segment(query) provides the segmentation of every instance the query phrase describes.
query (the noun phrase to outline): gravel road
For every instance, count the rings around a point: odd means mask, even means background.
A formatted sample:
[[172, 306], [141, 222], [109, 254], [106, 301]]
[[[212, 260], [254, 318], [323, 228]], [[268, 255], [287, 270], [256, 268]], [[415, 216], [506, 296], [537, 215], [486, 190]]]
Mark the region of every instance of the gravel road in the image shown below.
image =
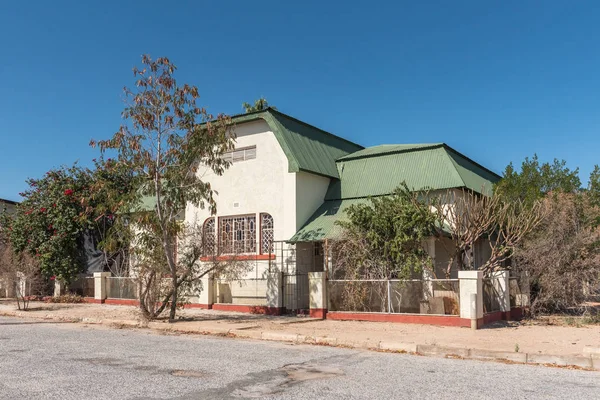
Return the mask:
[[213, 337], [161, 335], [142, 330], [122, 330], [91, 326], [0, 317], [0, 399], [228, 399], [261, 398], [286, 399], [416, 399], [421, 398], [444, 399], [499, 399], [600, 398], [600, 373], [565, 369], [425, 357], [334, 348]]

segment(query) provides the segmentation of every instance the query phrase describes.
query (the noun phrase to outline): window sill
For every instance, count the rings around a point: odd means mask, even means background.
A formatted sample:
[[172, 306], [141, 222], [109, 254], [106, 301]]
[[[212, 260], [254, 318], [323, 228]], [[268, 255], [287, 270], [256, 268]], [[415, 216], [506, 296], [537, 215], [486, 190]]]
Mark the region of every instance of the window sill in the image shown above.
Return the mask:
[[275, 254], [261, 254], [257, 255], [255, 254], [251, 255], [245, 254], [240, 255], [225, 255], [214, 257], [201, 257], [200, 260], [204, 262], [211, 261], [231, 261], [238, 260], [242, 261], [255, 260], [275, 260]]

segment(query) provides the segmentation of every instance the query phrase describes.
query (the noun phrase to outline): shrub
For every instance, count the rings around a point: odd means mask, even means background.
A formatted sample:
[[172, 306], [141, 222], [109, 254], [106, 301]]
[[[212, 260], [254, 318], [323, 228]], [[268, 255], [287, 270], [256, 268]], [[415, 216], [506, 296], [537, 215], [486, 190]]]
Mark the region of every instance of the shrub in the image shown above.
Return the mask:
[[79, 295], [75, 294], [67, 294], [55, 297], [51, 297], [46, 300], [50, 303], [84, 303], [85, 301], [83, 297]]

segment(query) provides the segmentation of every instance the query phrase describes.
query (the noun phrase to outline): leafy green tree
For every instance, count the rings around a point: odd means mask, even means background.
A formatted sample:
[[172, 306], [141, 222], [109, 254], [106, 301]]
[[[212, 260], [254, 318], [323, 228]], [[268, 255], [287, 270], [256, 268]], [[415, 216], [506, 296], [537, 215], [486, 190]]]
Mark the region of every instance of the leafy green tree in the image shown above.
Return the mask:
[[429, 257], [423, 246], [423, 241], [434, 234], [436, 218], [427, 204], [421, 201], [418, 194], [412, 192], [404, 185], [396, 189], [392, 195], [373, 198], [367, 203], [351, 205], [346, 211], [349, 220], [335, 222], [344, 229], [343, 240], [339, 240], [336, 261], [336, 272], [341, 274], [347, 279], [406, 279], [422, 271], [423, 266], [427, 264]]
[[252, 105], [246, 102], [243, 103], [242, 106], [245, 111], [245, 113], [260, 111], [264, 110], [268, 108], [277, 109], [274, 107], [269, 105], [268, 101], [263, 97], [260, 98], [256, 100], [255, 99], [254, 105]]
[[[435, 217], [428, 205], [424, 204], [416, 193], [410, 192], [406, 185], [402, 185], [389, 196], [372, 198], [369, 202], [350, 206], [346, 211], [348, 220], [335, 222], [342, 230], [341, 239], [332, 243], [333, 261], [331, 277], [344, 280], [343, 284], [332, 290], [331, 301], [343, 309], [350, 310], [387, 312], [393, 306], [390, 302], [389, 282], [382, 284], [381, 280], [414, 278], [420, 274], [424, 267], [432, 268], [431, 260], [423, 246], [425, 239], [433, 234], [435, 226]], [[401, 282], [399, 287], [395, 284], [393, 290], [394, 296], [398, 295], [397, 291], [401, 289], [403, 297], [415, 295], [418, 299], [422, 294], [424, 289], [411, 286], [405, 288]]]
[[52, 277], [68, 283], [85, 268], [86, 256], [84, 245], [84, 236], [89, 234], [98, 244], [115, 223], [115, 211], [118, 207], [119, 199], [130, 190], [128, 179], [122, 176], [117, 178], [114, 162], [101, 160], [96, 163], [94, 171], [77, 166], [63, 167], [49, 171], [41, 178], [28, 180], [29, 189], [20, 194], [25, 199], [18, 206], [15, 214], [10, 217], [5, 215], [1, 224], [12, 247], [17, 254], [27, 254], [36, 259], [43, 274], [47, 277]]
[[554, 159], [553, 163], [540, 163], [536, 154], [531, 159], [526, 157], [521, 166], [521, 170], [517, 171], [511, 162], [506, 168], [503, 174], [503, 178], [496, 186], [495, 191], [507, 201], [512, 201], [521, 200], [527, 205], [531, 205], [537, 200], [541, 199], [548, 193], [552, 192], [573, 193], [578, 191], [581, 186], [581, 182], [578, 176], [579, 169], [571, 170], [567, 167], [565, 161]]
[[[148, 318], [155, 318], [170, 304], [169, 320], [174, 322], [180, 290], [186, 284], [208, 273], [209, 269], [199, 270], [199, 263], [201, 238], [190, 236], [186, 233], [195, 231], [194, 227], [181, 222], [181, 218], [188, 204], [215, 211], [216, 205], [211, 184], [201, 179], [201, 172], [209, 170], [218, 175], [222, 175], [230, 163], [221, 156], [234, 148], [234, 135], [231, 129], [231, 119], [223, 115], [213, 116], [197, 105], [198, 88], [187, 84], [179, 85], [174, 77], [176, 67], [168, 58], [162, 57], [154, 60], [145, 54], [142, 58], [143, 67], [132, 69], [136, 78], [135, 89], [124, 89], [127, 105], [122, 114], [126, 121], [110, 140], [91, 141], [92, 146], [98, 145], [102, 152], [113, 149], [118, 153], [117, 162], [120, 166], [132, 172], [138, 189], [133, 197], [129, 199], [128, 209], [135, 211], [132, 221], [137, 229], [132, 250], [137, 261], [140, 290], [140, 307], [143, 315]], [[153, 200], [153, 205], [148, 209], [142, 209], [142, 196]], [[171, 281], [166, 290], [159, 290], [165, 277]]]

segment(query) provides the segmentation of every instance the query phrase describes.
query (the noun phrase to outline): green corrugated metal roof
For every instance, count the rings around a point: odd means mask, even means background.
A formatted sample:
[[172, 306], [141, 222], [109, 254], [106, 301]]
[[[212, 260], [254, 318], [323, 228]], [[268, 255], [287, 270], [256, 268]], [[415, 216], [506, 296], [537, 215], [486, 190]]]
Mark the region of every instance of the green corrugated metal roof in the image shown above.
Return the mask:
[[338, 161], [342, 161], [359, 158], [386, 154], [391, 153], [396, 153], [400, 152], [417, 150], [421, 149], [434, 147], [439, 146], [444, 144], [442, 143], [433, 143], [431, 144], [386, 144], [369, 147], [364, 149], [347, 155], [338, 159]]
[[262, 118], [270, 127], [281, 146], [288, 159], [289, 165], [289, 172], [295, 172], [304, 171], [335, 178], [339, 178], [335, 162], [339, 158], [362, 149], [364, 147], [334, 135], [275, 110], [270, 108], [262, 111], [232, 117], [233, 122], [237, 124]]
[[421, 145], [387, 145], [370, 148], [340, 158], [337, 164], [340, 180], [332, 182], [326, 195], [326, 200], [330, 200], [377, 196], [389, 194], [404, 181], [411, 190], [433, 190], [464, 187], [480, 193], [490, 194], [493, 185], [500, 177], [482, 167], [443, 144], [423, 144]]
[[359, 199], [353, 199], [325, 201], [310, 218], [307, 222], [290, 240], [292, 242], [300, 242], [319, 241], [326, 238], [333, 239], [337, 238], [342, 233], [341, 228], [334, 223], [339, 220], [346, 220], [347, 218], [345, 211], [350, 205], [355, 204], [366, 203], [370, 200], [364, 197]]
[[345, 209], [352, 204], [368, 202], [370, 197], [389, 195], [404, 181], [411, 190], [437, 190], [455, 188], [466, 188], [486, 195], [491, 194], [493, 184], [501, 178], [497, 175], [442, 143], [433, 144], [399, 145], [383, 145], [365, 149], [340, 158], [337, 163], [340, 180], [331, 180], [324, 202], [308, 221], [289, 241], [296, 242], [322, 240], [326, 238], [336, 238], [341, 232], [335, 221], [346, 219]]

